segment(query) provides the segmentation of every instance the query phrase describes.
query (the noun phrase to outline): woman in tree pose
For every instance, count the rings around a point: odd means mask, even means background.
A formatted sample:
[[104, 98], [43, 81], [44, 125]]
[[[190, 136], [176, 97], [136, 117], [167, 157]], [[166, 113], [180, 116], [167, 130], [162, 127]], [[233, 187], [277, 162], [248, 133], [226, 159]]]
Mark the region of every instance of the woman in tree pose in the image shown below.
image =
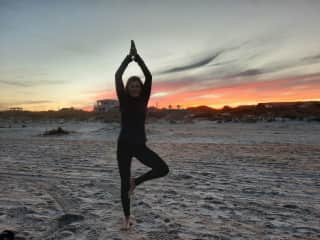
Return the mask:
[[[129, 229], [132, 224], [130, 217], [130, 197], [133, 193], [135, 187], [147, 180], [162, 177], [168, 174], [169, 168], [167, 164], [160, 157], [160, 156], [146, 146], [145, 120], [146, 116], [148, 101], [150, 96], [152, 81], [152, 76], [143, 60], [137, 52], [133, 41], [131, 41], [131, 47], [130, 52], [124, 59], [115, 74], [115, 81], [117, 96], [119, 100], [121, 116], [121, 128], [117, 143], [117, 159], [121, 181], [121, 200], [124, 213], [123, 229]], [[138, 76], [130, 76], [125, 87], [123, 83], [122, 76], [128, 65], [131, 61], [137, 62], [145, 76], [145, 80], [144, 85]], [[148, 172], [136, 178], [131, 177], [131, 162], [133, 156], [145, 165], [151, 168]]]

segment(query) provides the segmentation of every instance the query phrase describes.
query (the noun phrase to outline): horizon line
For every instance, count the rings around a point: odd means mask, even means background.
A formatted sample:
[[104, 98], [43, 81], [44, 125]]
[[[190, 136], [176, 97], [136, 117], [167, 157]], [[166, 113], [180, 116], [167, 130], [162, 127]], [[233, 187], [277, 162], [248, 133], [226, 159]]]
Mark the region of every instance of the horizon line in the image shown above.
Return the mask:
[[[287, 103], [294, 103], [315, 102], [319, 102], [320, 104], [320, 99], [309, 99], [311, 100], [306, 100], [286, 101], [281, 101], [269, 102], [271, 101], [265, 102], [260, 102], [244, 104], [236, 105], [232, 106], [227, 104], [219, 108], [215, 107], [211, 107], [214, 105], [199, 104], [201, 105], [192, 105], [184, 107], [181, 107], [181, 105], [177, 104], [171, 104], [172, 108], [169, 108], [169, 105], [166, 107], [149, 106], [146, 108], [150, 109], [151, 108], [162, 109], [183, 110], [191, 108], [203, 107], [207, 107], [216, 110], [223, 110], [223, 108], [229, 108], [234, 109], [239, 107], [248, 106], [255, 106], [259, 104], [266, 104]], [[12, 111], [31, 112], [48, 112], [50, 111], [55, 112], [63, 110], [79, 110], [87, 112], [94, 112], [94, 109], [88, 110], [87, 111], [85, 107], [81, 108], [77, 108], [72, 106], [69, 107], [65, 107], [61, 108], [58, 110], [49, 109], [45, 110], [32, 110], [24, 109], [20, 107], [12, 107], [5, 109], [0, 109], [0, 112]], [[117, 100], [115, 99], [109, 99], [112, 100]], [[177, 106], [180, 106], [178, 109]]]

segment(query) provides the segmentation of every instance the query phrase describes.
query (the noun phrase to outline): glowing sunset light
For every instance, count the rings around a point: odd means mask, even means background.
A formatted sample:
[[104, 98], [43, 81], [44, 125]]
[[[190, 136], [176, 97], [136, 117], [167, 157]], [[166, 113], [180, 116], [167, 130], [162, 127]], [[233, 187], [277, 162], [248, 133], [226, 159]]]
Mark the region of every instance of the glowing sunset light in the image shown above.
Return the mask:
[[[153, 84], [149, 106], [166, 107], [179, 105], [184, 107], [204, 105], [217, 108], [264, 102], [297, 101], [320, 100], [320, 30], [318, 26], [320, 1], [283, 1], [276, 4], [270, 1], [249, 1], [245, 0], [233, 1], [187, 1], [155, 1], [149, 4], [135, 1], [120, 2], [116, 4], [108, 1], [31, 1], [6, 1], [0, 5], [0, 111], [13, 107], [20, 107], [26, 110], [55, 110], [68, 107], [78, 108], [90, 111], [98, 99], [116, 99], [114, 80], [114, 75], [121, 62], [128, 53], [131, 39], [135, 40], [138, 51], [152, 73]], [[125, 83], [129, 76], [134, 75], [144, 76], [134, 61], [128, 67], [123, 77]], [[140, 14], [131, 14], [135, 8]]]

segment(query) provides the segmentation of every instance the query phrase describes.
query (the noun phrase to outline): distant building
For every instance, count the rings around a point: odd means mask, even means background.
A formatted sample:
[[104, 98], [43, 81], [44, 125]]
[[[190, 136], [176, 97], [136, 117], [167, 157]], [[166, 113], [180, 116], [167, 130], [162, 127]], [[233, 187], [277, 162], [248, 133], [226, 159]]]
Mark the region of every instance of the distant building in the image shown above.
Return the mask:
[[97, 100], [95, 105], [94, 106], [94, 111], [99, 112], [106, 112], [114, 108], [120, 107], [119, 106], [119, 104], [118, 100], [112, 99], [100, 99], [102, 100]]

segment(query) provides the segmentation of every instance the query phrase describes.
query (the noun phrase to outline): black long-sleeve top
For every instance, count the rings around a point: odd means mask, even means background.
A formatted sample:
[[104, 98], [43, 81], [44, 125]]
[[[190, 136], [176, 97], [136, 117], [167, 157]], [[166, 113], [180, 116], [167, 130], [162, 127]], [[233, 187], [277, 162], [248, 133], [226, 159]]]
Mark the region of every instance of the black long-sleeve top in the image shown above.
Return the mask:
[[116, 72], [115, 77], [115, 82], [117, 95], [119, 100], [121, 116], [121, 128], [118, 140], [133, 143], [145, 143], [147, 140], [145, 130], [145, 120], [147, 111], [147, 107], [151, 91], [152, 80], [152, 76], [150, 72], [144, 62], [142, 58], [137, 54], [135, 58], [139, 66], [140, 66], [145, 77], [145, 81], [139, 97], [131, 97], [125, 90], [122, 78], [122, 76], [129, 63], [132, 61], [130, 55], [127, 55]]

